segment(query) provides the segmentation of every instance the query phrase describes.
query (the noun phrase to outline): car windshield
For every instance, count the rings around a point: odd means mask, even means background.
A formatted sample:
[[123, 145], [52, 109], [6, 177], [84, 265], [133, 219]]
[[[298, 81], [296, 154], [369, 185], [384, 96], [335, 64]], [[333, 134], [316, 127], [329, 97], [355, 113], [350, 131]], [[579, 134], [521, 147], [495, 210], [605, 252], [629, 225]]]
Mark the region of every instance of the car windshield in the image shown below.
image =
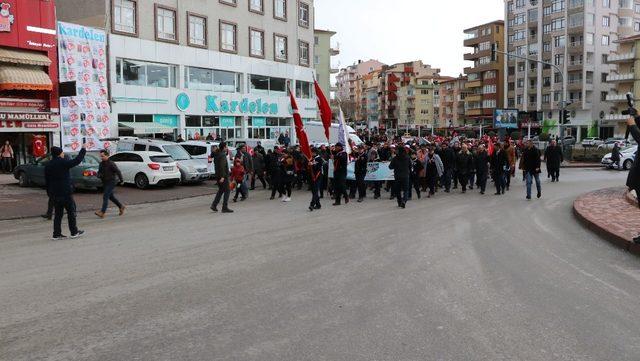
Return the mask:
[[92, 166], [99, 166], [101, 160], [98, 156], [97, 154], [93, 154], [87, 153], [84, 158], [83, 163], [84, 164]]
[[187, 151], [181, 146], [179, 145], [166, 145], [164, 146], [163, 147], [164, 151], [171, 155], [172, 158], [178, 161], [191, 159], [191, 157]]
[[165, 155], [161, 155], [157, 156], [150, 156], [150, 160], [153, 162], [160, 163], [170, 163], [174, 162], [173, 158], [171, 156]]

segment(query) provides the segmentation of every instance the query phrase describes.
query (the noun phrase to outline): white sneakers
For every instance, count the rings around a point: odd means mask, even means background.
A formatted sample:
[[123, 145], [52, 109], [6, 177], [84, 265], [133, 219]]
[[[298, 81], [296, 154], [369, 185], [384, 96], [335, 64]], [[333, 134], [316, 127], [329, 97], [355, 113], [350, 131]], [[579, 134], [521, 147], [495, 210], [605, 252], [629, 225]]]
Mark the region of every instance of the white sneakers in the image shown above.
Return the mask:
[[285, 197], [287, 196], [283, 197], [282, 202], [290, 202], [291, 200], [291, 198], [289, 197]]

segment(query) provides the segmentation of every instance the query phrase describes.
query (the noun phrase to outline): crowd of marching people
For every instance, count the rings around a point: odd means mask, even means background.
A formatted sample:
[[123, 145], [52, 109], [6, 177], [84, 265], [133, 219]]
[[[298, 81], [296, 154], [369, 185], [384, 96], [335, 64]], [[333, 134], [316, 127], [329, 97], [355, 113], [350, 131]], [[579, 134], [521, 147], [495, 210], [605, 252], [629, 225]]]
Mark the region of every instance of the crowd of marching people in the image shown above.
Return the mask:
[[[526, 182], [526, 199], [532, 199], [532, 187], [535, 182], [537, 199], [542, 196], [540, 176], [541, 172], [541, 157], [546, 161], [548, 178], [553, 182], [559, 181], [560, 164], [563, 160], [561, 148], [552, 141], [543, 153], [530, 142], [517, 142], [507, 139], [503, 141], [485, 136], [479, 139], [431, 137], [402, 141], [400, 138], [366, 143], [358, 146], [351, 146], [339, 143], [331, 146], [324, 145], [313, 147], [310, 161], [297, 146], [288, 147], [280, 146], [267, 150], [260, 145], [251, 150], [242, 145], [235, 154], [232, 169], [228, 171], [226, 146], [223, 141], [213, 155], [219, 190], [210, 208], [216, 213], [222, 200], [222, 211], [226, 213], [234, 212], [228, 206], [231, 191], [236, 190], [232, 202], [246, 201], [257, 180], [262, 188], [270, 191], [270, 200], [291, 201], [293, 190], [311, 191], [310, 211], [321, 209], [321, 200], [326, 196], [332, 199], [334, 207], [352, 201], [363, 202], [369, 192], [374, 200], [381, 198], [383, 189], [390, 199], [395, 199], [399, 207], [405, 208], [407, 202], [415, 198], [433, 197], [440, 191], [447, 193], [459, 189], [462, 194], [475, 189], [484, 195], [490, 181], [495, 188], [495, 195], [502, 195], [509, 190], [517, 169], [522, 170], [522, 180]], [[394, 175], [393, 180], [373, 181], [366, 179], [370, 163], [387, 162]], [[354, 179], [347, 179], [347, 166], [354, 162]]]

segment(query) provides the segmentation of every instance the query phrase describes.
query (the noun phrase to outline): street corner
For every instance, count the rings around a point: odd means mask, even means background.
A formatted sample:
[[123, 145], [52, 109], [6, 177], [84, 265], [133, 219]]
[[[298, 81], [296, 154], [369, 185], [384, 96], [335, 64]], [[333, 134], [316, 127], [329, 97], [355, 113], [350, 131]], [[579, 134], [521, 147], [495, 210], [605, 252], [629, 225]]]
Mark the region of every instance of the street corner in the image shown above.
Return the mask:
[[631, 194], [624, 188], [609, 188], [598, 190], [583, 194], [575, 200], [573, 205], [574, 213], [578, 219], [582, 221], [588, 228], [616, 246], [624, 249], [632, 253], [640, 255], [640, 246], [633, 243], [633, 239], [640, 234], [640, 226], [637, 221], [640, 217], [640, 210], [637, 206], [635, 195]]

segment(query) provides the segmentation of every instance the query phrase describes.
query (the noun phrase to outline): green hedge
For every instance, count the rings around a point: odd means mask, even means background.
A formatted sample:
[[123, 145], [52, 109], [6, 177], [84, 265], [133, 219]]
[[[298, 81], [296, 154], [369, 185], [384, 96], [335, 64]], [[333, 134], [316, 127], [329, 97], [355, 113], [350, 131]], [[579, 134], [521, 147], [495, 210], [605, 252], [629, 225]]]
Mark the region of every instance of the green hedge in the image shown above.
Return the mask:
[[573, 147], [571, 150], [570, 159], [577, 162], [600, 162], [603, 157], [612, 151], [607, 149], [587, 148], [577, 148]]

